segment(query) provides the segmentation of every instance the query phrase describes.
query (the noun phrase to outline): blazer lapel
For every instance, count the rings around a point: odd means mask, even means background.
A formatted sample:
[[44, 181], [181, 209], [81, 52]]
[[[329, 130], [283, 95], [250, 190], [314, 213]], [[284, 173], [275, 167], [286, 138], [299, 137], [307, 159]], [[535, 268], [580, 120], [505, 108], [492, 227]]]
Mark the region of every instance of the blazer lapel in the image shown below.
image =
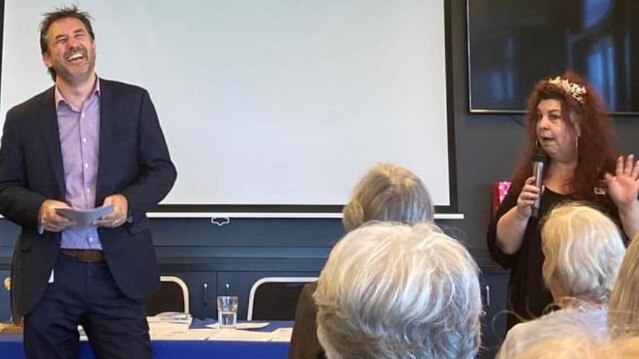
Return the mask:
[[45, 92], [41, 98], [41, 115], [43, 119], [43, 134], [46, 146], [53, 166], [55, 179], [56, 179], [60, 196], [64, 196], [66, 191], [65, 186], [64, 172], [58, 123], [54, 93], [54, 87]]
[[[101, 201], [107, 194], [103, 192], [103, 184], [106, 174], [103, 169], [109, 168], [107, 161], [109, 158], [109, 148], [111, 148], [114, 126], [116, 122], [115, 107], [114, 100], [109, 81], [100, 78], [100, 124], [98, 170], [96, 189], [96, 201]], [[96, 203], [96, 206], [101, 205], [101, 203]]]

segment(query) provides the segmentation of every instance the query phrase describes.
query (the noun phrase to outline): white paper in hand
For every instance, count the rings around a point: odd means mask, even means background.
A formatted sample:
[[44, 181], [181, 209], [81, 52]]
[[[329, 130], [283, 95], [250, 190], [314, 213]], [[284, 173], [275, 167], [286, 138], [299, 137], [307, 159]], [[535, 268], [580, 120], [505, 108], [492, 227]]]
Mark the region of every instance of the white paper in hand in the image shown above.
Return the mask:
[[113, 212], [113, 205], [106, 205], [108, 206], [97, 207], [93, 209], [83, 210], [85, 209], [61, 208], [56, 208], [55, 210], [57, 214], [65, 217], [75, 223], [74, 228], [85, 228], [96, 227], [92, 224], [102, 217], [109, 214]]

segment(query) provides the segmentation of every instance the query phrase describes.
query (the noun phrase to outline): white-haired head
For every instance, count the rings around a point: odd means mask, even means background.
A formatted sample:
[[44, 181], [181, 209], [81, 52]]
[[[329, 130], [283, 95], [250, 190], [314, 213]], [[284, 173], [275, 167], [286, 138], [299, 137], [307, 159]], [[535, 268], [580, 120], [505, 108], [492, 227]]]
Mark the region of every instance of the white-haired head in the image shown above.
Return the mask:
[[546, 218], [541, 231], [542, 239], [542, 248], [545, 258], [542, 271], [545, 283], [550, 288], [556, 302], [560, 303], [563, 297], [599, 304], [606, 304], [616, 281], [625, 252], [622, 236], [618, 227], [608, 216], [593, 208], [577, 202], [571, 202], [559, 206], [550, 211]]
[[463, 245], [449, 237], [433, 224], [411, 226], [395, 223], [373, 223], [350, 232], [335, 246], [320, 276], [318, 286], [314, 296], [318, 309], [318, 336], [330, 359], [343, 358], [456, 358], [474, 358], [480, 345], [480, 317], [482, 312], [477, 265]]

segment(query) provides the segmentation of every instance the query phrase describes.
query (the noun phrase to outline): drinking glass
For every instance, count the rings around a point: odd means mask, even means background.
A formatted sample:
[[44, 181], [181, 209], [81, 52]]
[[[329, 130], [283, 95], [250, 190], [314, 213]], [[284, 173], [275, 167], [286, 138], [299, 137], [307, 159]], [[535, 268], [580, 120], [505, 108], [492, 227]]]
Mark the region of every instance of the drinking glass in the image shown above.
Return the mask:
[[238, 296], [217, 296], [218, 320], [219, 325], [220, 323], [220, 328], [235, 328], [237, 321], [238, 300]]

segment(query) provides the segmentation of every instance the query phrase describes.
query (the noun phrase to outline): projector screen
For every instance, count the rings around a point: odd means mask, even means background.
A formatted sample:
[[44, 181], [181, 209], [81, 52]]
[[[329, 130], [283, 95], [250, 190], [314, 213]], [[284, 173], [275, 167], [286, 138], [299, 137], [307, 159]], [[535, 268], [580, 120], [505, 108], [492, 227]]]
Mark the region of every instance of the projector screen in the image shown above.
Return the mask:
[[[377, 162], [389, 162], [405, 166], [420, 176], [428, 186], [439, 212], [456, 212], [453, 139], [447, 81], [445, 18], [445, 1], [399, 0], [75, 0], [80, 9], [92, 14], [97, 47], [96, 71], [100, 77], [131, 83], [147, 88], [156, 107], [178, 174], [176, 185], [157, 211], [339, 212], [359, 178]], [[10, 108], [52, 85], [40, 55], [38, 25], [44, 13], [67, 2], [46, 0], [4, 0], [4, 9], [0, 103], [1, 122]]]

